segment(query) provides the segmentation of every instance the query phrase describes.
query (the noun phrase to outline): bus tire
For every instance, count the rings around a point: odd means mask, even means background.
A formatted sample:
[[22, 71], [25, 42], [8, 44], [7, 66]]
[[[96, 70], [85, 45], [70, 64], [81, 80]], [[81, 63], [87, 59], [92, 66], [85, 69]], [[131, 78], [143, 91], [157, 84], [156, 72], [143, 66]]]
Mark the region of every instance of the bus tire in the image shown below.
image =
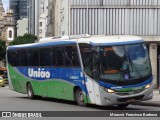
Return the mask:
[[116, 105], [120, 108], [125, 108], [130, 104], [127, 103], [126, 104], [122, 104]]
[[85, 97], [82, 90], [79, 88], [77, 88], [75, 95], [76, 103], [77, 101], [78, 105], [83, 106], [87, 106], [87, 103], [85, 103]]
[[31, 84], [29, 82], [27, 85], [27, 90], [28, 98], [30, 99], [34, 99], [35, 97], [33, 89]]

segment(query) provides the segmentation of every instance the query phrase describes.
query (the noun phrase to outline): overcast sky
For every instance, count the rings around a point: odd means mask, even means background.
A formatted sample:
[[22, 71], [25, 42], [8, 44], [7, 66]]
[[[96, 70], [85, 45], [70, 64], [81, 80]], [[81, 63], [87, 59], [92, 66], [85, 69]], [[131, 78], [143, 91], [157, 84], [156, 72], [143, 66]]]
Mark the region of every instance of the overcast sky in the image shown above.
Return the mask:
[[8, 8], [9, 8], [9, 0], [2, 0], [3, 6], [5, 10]]

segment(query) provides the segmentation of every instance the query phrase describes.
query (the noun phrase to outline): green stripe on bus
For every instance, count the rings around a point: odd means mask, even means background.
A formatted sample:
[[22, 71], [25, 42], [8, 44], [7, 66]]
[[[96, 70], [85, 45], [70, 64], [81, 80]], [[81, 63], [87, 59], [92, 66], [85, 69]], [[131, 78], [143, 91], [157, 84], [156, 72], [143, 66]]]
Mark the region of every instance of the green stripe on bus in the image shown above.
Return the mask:
[[[35, 95], [38, 95], [48, 97], [61, 99], [70, 100], [74, 100], [74, 92], [73, 94], [74, 85], [68, 82], [62, 80], [54, 79], [46, 81], [35, 81], [28, 78], [17, 72], [12, 66], [8, 65], [9, 70], [10, 72], [10, 76], [14, 90], [21, 93], [25, 93], [26, 95], [27, 91], [26, 88], [27, 82], [30, 82], [32, 84]], [[85, 103], [90, 103], [90, 99], [87, 95], [85, 98]]]

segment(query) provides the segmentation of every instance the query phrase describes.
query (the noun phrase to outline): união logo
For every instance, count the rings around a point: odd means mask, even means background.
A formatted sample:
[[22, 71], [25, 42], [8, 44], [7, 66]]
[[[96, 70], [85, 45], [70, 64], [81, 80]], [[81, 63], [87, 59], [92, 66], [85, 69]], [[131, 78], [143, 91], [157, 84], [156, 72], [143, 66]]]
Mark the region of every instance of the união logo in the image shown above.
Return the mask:
[[28, 72], [29, 77], [40, 78], [50, 78], [51, 75], [49, 71], [45, 71], [45, 69], [42, 69], [38, 68], [38, 71], [36, 71], [32, 68], [30, 68], [29, 67]]

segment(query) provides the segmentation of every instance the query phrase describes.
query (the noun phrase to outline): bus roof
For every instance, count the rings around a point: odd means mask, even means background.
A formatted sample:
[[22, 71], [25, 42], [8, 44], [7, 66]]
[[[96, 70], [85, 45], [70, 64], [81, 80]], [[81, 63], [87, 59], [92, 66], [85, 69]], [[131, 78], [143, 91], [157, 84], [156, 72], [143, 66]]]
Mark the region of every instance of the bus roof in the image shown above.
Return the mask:
[[45, 38], [40, 40], [39, 43], [26, 44], [22, 45], [9, 46], [8, 49], [25, 48], [32, 48], [39, 47], [59, 45], [81, 43], [85, 43], [90, 44], [94, 46], [99, 46], [120, 45], [129, 44], [140, 43], [145, 42], [142, 39], [142, 38], [136, 36], [126, 35], [117, 35], [111, 36], [99, 35], [90, 36], [89, 35], [82, 37], [78, 36], [77, 39], [74, 35], [74, 37], [69, 36], [65, 36], [60, 38], [51, 38], [53, 37]]
[[142, 38], [136, 36], [126, 35], [121, 35], [107, 36], [95, 35], [97, 36], [92, 36], [89, 38], [81, 38], [77, 41], [80, 43], [86, 43], [90, 44], [94, 46], [100, 46], [115, 45], [120, 45], [129, 44], [140, 43], [144, 42], [142, 39]]

